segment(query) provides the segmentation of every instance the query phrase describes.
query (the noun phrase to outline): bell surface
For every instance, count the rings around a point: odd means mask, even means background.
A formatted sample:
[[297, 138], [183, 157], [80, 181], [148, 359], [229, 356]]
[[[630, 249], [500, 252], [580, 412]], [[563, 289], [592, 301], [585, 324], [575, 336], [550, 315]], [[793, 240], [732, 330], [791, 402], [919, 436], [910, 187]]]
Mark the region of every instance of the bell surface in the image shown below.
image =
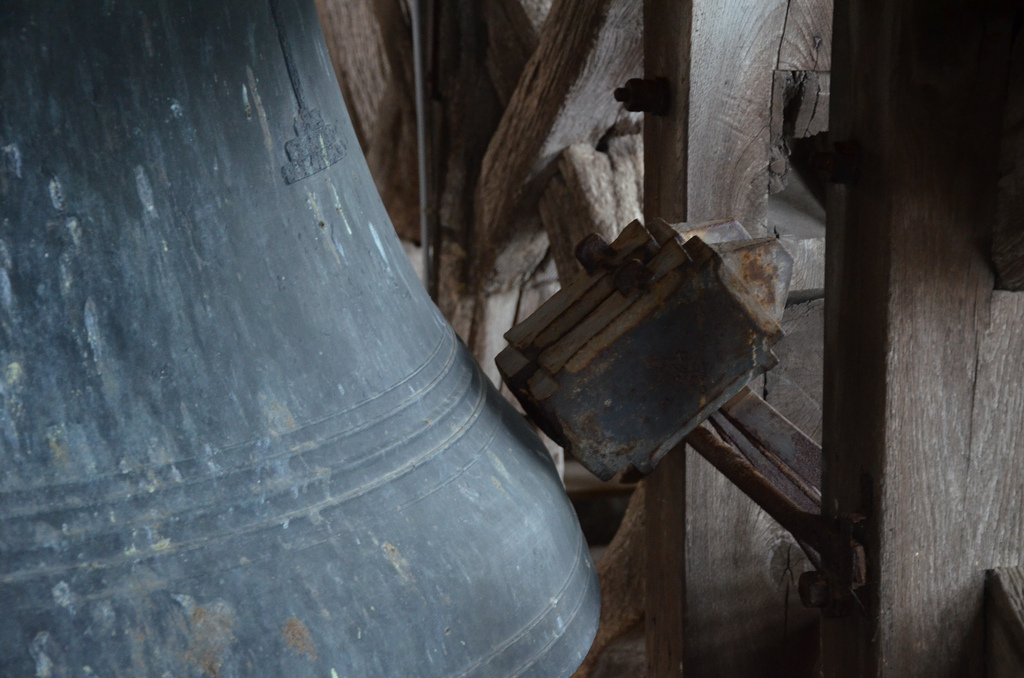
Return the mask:
[[417, 281], [373, 185], [337, 86], [312, 0], [193, 2], [6, 2], [0, 10], [0, 676], [267, 676], [343, 678], [362, 676], [567, 676], [580, 664], [595, 633], [599, 607], [597, 579], [578, 524], [546, 450], [524, 421], [491, 386]]

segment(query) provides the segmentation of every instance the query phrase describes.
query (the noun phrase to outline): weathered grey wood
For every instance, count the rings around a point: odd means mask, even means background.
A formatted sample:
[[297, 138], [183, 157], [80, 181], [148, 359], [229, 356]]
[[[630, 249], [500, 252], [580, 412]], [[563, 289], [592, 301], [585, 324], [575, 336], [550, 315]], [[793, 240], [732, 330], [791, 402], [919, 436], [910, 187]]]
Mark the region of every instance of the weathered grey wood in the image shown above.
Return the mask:
[[782, 191], [788, 184], [790, 165], [789, 158], [792, 140], [810, 137], [828, 130], [828, 119], [830, 84], [830, 74], [826, 72], [780, 71], [774, 72], [771, 111], [770, 136], [771, 149], [770, 164], [770, 192], [774, 194]]
[[824, 296], [825, 270], [825, 237], [801, 238], [782, 235], [779, 239], [783, 247], [794, 259], [793, 271], [789, 292], [789, 303], [797, 303]]
[[833, 10], [833, 3], [816, 0], [789, 0], [782, 43], [779, 47], [777, 69], [785, 71], [828, 71], [831, 67], [831, 41]]
[[1018, 34], [1014, 45], [1003, 125], [1003, 135], [1001, 144], [997, 223], [993, 241], [993, 260], [996, 267], [999, 285], [1005, 289], [1024, 290], [1024, 39]]
[[507, 104], [526, 64], [538, 45], [541, 28], [551, 5], [551, 0], [533, 0], [525, 3], [520, 0], [486, 0], [482, 4], [484, 19], [487, 26], [488, 44], [486, 66], [499, 98], [503, 106]]
[[865, 513], [864, 536], [868, 563], [867, 614], [821, 621], [824, 676], [963, 676], [983, 674], [982, 603], [985, 568], [1017, 564], [1022, 548], [1024, 389], [1024, 298], [992, 292], [993, 278], [982, 247], [994, 219], [994, 191], [1011, 23], [1008, 3], [964, 0], [872, 2], [841, 0], [836, 5], [830, 124], [832, 140], [855, 139], [862, 149], [859, 181], [829, 192], [825, 335], [824, 448], [827, 452], [822, 503], [831, 516], [852, 511]]
[[[670, 91], [670, 108], [666, 116], [646, 115], [644, 122], [644, 215], [647, 222], [659, 217], [671, 223], [686, 222], [688, 199], [687, 185], [690, 117], [691, 75], [691, 43], [694, 0], [643, 0], [644, 47], [644, 77], [653, 80], [665, 79]], [[645, 647], [648, 678], [676, 678], [683, 676], [686, 638], [687, 575], [686, 570], [687, 455], [681, 445], [666, 455], [646, 481], [645, 516]]]
[[541, 33], [539, 46], [529, 60], [484, 157], [476, 193], [476, 224], [480, 234], [476, 256], [483, 291], [507, 289], [520, 274], [521, 247], [539, 232], [539, 219], [535, 219], [536, 202], [546, 181], [536, 184], [562, 150], [573, 143], [588, 142], [594, 146], [607, 129], [626, 113], [610, 95], [614, 87], [639, 73], [641, 48], [640, 0], [555, 0]]
[[470, 275], [466, 288], [472, 309], [468, 344], [480, 361], [489, 362], [493, 357], [488, 338], [509, 328], [497, 314], [505, 306], [500, 299], [490, 299], [516, 288], [545, 255], [549, 244], [538, 211], [538, 202], [552, 171], [552, 163], [566, 146], [580, 142], [595, 144], [616, 121], [629, 116], [610, 95], [616, 84], [639, 72], [641, 35], [639, 0], [555, 0], [545, 21], [537, 48], [528, 62], [482, 160], [473, 203], [474, 237], [467, 250]]
[[806, 434], [820, 444], [822, 415], [821, 404], [822, 395], [824, 331], [824, 300], [819, 299], [787, 307], [781, 323], [786, 335], [772, 348], [779, 360], [779, 364], [765, 375], [764, 399]]
[[[786, 532], [699, 456], [689, 453], [687, 472], [687, 629], [686, 660], [687, 676], [722, 676], [809, 675], [816, 659], [816, 616], [803, 609], [796, 596], [796, 578], [807, 565], [800, 550]], [[766, 232], [769, 176], [768, 171], [773, 73], [777, 63], [789, 3], [782, 0], [733, 0], [726, 2], [695, 0], [689, 165], [689, 221], [735, 217], [755, 236]]]
[[987, 577], [986, 619], [986, 673], [989, 678], [1019, 678], [1024, 675], [1024, 568], [1016, 567], [990, 570]]
[[727, 217], [738, 219], [755, 238], [766, 234], [767, 188], [773, 70], [776, 64], [788, 3], [784, 0], [695, 0], [692, 54], [689, 171], [689, 222]]
[[780, 71], [774, 71], [771, 118], [771, 130], [773, 138], [784, 136], [792, 138], [803, 138], [815, 135], [828, 129], [828, 119], [831, 76], [829, 72], [799, 71]]
[[599, 151], [587, 144], [577, 144], [565, 149], [558, 163], [558, 172], [551, 180], [540, 202], [541, 218], [549, 238], [551, 251], [561, 279], [569, 282], [583, 269], [574, 257], [575, 245], [591, 233], [598, 233], [610, 243], [627, 223], [641, 217], [642, 141], [639, 134], [624, 137], [611, 137], [608, 153]]

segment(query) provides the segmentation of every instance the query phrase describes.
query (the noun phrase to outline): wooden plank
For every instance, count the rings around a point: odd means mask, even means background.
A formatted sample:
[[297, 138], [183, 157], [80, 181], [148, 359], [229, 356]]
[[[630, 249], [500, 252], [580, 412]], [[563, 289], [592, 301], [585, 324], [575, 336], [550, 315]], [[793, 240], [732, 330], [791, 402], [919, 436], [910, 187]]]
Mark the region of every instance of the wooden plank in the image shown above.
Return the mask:
[[772, 348], [779, 360], [779, 364], [765, 375], [764, 398], [784, 416], [816, 442], [821, 443], [822, 416], [821, 401], [822, 396], [824, 331], [824, 300], [819, 299], [787, 307], [781, 323], [785, 336]]
[[986, 621], [986, 666], [988, 678], [1018, 678], [1024, 674], [1024, 568], [1015, 567], [989, 570], [987, 580]]
[[832, 517], [855, 510], [867, 516], [863, 535], [868, 561], [868, 582], [863, 598], [867, 613], [821, 621], [824, 676], [983, 675], [981, 611], [984, 569], [1018, 560], [1022, 547], [1021, 524], [1024, 343], [1021, 300], [992, 293], [993, 277], [981, 247], [992, 225], [1001, 110], [1009, 52], [1009, 3], [967, 0], [868, 2], [840, 0], [836, 4], [832, 82], [831, 139], [858, 141], [862, 159], [858, 183], [834, 188], [829, 195], [825, 331], [824, 449], [828, 451], [822, 504]]
[[734, 217], [756, 238], [767, 234], [768, 155], [769, 149], [773, 74], [786, 16], [787, 0], [695, 0], [693, 29], [689, 167], [689, 222]]
[[790, 283], [788, 303], [797, 303], [824, 296], [825, 270], [825, 237], [802, 238], [782, 235], [779, 240], [784, 249], [792, 256], [794, 261], [792, 277]]
[[507, 330], [500, 300], [489, 299], [520, 285], [523, 279], [545, 256], [549, 243], [538, 212], [538, 203], [560, 152], [573, 143], [586, 142], [594, 145], [618, 121], [631, 117], [611, 95], [615, 86], [640, 71], [640, 0], [555, 0], [541, 30], [539, 44], [527, 63], [498, 126], [490, 140], [480, 168], [473, 205], [474, 223], [473, 239], [467, 251], [470, 271], [466, 291], [472, 299], [473, 310], [468, 345], [482, 363], [494, 359], [488, 338]]
[[997, 221], [993, 242], [993, 260], [997, 271], [998, 283], [1003, 289], [1024, 290], [1024, 37], [1018, 34], [1014, 43], [1003, 126], [1003, 136], [1001, 144]]
[[828, 71], [831, 67], [831, 42], [833, 11], [833, 3], [819, 0], [789, 0], [782, 42], [779, 49], [777, 69], [784, 71]]
[[519, 0], [485, 0], [481, 5], [488, 36], [488, 43], [486, 67], [502, 106], [507, 105], [526, 64], [538, 45], [540, 30], [552, 3], [548, 0], [523, 2]]
[[570, 281], [584, 269], [575, 259], [575, 246], [588, 234], [597, 233], [610, 243], [627, 224], [641, 217], [642, 188], [639, 184], [642, 179], [642, 142], [639, 134], [610, 138], [608, 152], [602, 152], [587, 144], [576, 144], [564, 150], [558, 162], [558, 172], [551, 180], [540, 202], [541, 218], [549, 237], [550, 246], [561, 280]]
[[[687, 676], [766, 675], [811, 676], [817, 653], [817, 616], [802, 608], [796, 594], [796, 578], [809, 565], [791, 536], [702, 459], [690, 453], [687, 471]], [[784, 0], [732, 0], [728, 2], [695, 1], [689, 164], [689, 222], [735, 217], [755, 236], [766, 234], [769, 177], [768, 170], [773, 79], [789, 3]]]
[[[670, 108], [666, 116], [644, 116], [644, 215], [647, 222], [660, 217], [671, 223], [686, 222], [688, 199], [687, 189], [690, 105], [691, 45], [693, 0], [643, 0], [644, 78], [665, 79], [670, 89]], [[684, 673], [686, 601], [686, 455], [683, 449], [669, 451], [646, 481], [645, 514], [645, 612], [647, 677], [652, 678], [681, 677]]]
[[478, 263], [481, 289], [487, 292], [508, 288], [520, 273], [514, 259], [521, 257], [520, 249], [534, 234], [541, 233], [535, 209], [552, 163], [565, 148], [574, 143], [587, 142], [594, 145], [615, 122], [627, 114], [611, 95], [614, 88], [640, 72], [641, 39], [640, 26], [641, 14], [638, 0], [555, 0], [542, 30], [539, 45], [529, 60], [489, 145], [480, 170], [475, 202], [476, 226], [480, 236], [474, 256]]

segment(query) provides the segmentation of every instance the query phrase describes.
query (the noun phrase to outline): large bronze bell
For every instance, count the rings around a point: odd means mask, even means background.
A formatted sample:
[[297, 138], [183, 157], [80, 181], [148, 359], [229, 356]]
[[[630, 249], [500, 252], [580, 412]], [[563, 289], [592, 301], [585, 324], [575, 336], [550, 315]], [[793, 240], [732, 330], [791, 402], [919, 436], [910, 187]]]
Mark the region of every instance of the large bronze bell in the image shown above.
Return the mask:
[[13, 0], [0, 11], [0, 676], [264, 677], [567, 676], [580, 662], [596, 629], [597, 582], [584, 541], [550, 460], [535, 435], [489, 384], [415, 279], [372, 183], [339, 93], [311, 0], [192, 2], [73, 2]]

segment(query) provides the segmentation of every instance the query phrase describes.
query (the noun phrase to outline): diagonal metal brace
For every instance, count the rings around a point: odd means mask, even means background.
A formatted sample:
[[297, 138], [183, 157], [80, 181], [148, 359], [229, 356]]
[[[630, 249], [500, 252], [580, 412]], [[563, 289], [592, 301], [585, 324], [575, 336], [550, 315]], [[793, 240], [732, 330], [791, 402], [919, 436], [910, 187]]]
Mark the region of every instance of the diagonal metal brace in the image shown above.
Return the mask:
[[848, 516], [834, 522], [822, 516], [820, 498], [821, 448], [749, 388], [745, 388], [710, 417], [707, 423], [691, 432], [684, 440], [794, 536], [817, 570], [801, 575], [800, 596], [806, 606], [821, 608], [826, 615], [839, 616], [849, 612], [857, 590], [866, 583], [866, 564], [863, 546], [853, 537], [854, 526], [861, 519], [857, 516]]

